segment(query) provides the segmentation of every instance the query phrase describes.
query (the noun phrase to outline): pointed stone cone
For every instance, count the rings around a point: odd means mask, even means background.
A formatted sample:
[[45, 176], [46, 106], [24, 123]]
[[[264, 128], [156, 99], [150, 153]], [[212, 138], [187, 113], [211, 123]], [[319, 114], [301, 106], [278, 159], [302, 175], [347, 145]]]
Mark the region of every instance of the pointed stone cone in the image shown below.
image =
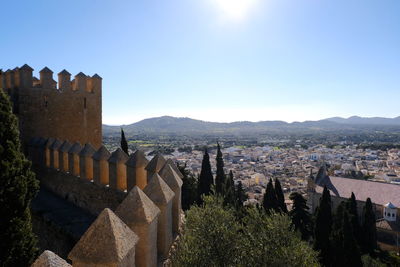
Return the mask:
[[77, 176], [81, 175], [80, 174], [80, 173], [79, 154], [82, 149], [82, 147], [79, 142], [75, 142], [77, 143], [74, 143], [68, 152], [68, 160], [69, 170], [70, 174]]
[[181, 206], [181, 188], [183, 183], [179, 176], [178, 175], [169, 164], [165, 164], [163, 168], [161, 169], [160, 174], [161, 177], [172, 190], [175, 194], [173, 201], [172, 214], [173, 230], [176, 235], [179, 231], [180, 224]]
[[49, 149], [50, 149], [50, 167], [55, 169], [59, 169], [59, 148], [61, 147], [62, 143], [60, 140], [56, 139], [55, 140], [52, 145], [51, 145]]
[[135, 247], [138, 241], [138, 236], [109, 209], [105, 208], [100, 214], [69, 253], [68, 258], [71, 259], [74, 267], [93, 266], [135, 266]]
[[147, 172], [147, 182], [149, 182], [149, 181], [153, 175], [153, 174], [158, 173], [165, 164], [166, 162], [165, 158], [159, 153], [157, 153], [147, 165], [145, 168]]
[[172, 225], [172, 208], [174, 193], [168, 186], [164, 181], [158, 174], [154, 174], [151, 178], [144, 190], [144, 192], [154, 203], [161, 211], [158, 221], [157, 238], [157, 244], [158, 252], [161, 258], [164, 259], [168, 256], [168, 252], [173, 240]]
[[120, 204], [115, 212], [130, 229], [138, 235], [139, 239], [136, 249], [136, 266], [142, 267], [151, 266], [157, 266], [157, 229], [158, 217], [160, 213], [160, 210], [137, 185], [128, 194], [124, 201]]
[[71, 265], [69, 264], [63, 259], [51, 251], [47, 250], [45, 250], [35, 261], [31, 266], [32, 267], [71, 267]]
[[94, 175], [93, 179], [95, 184], [108, 185], [109, 183], [109, 166], [108, 159], [110, 158], [111, 154], [103, 144], [93, 156]]
[[47, 167], [51, 167], [51, 157], [50, 148], [53, 143], [54, 143], [55, 139], [53, 138], [48, 138], [45, 143], [44, 148], [45, 154], [44, 152], [45, 166]]
[[165, 164], [164, 167], [167, 164], [171, 166], [178, 176], [179, 176], [182, 180], [184, 176], [183, 175], [181, 172], [178, 168], [175, 162], [171, 159], [167, 159]]
[[93, 178], [93, 161], [92, 157], [95, 153], [96, 151], [91, 144], [85, 144], [84, 148], [83, 148], [79, 154], [80, 160], [80, 177], [88, 180], [92, 180]]
[[143, 190], [147, 184], [147, 173], [145, 169], [148, 163], [148, 161], [145, 156], [144, 152], [140, 150], [138, 150], [133, 154], [131, 154], [127, 162], [126, 161], [127, 171], [127, 191], [131, 190], [134, 186], [138, 186], [139, 188]]
[[68, 152], [69, 150], [72, 146], [72, 144], [67, 141], [64, 141], [59, 150], [59, 166], [60, 170], [65, 171], [63, 172], [68, 172], [69, 168], [68, 167]]
[[128, 159], [127, 153], [123, 152], [121, 148], [119, 148], [113, 152], [108, 160], [109, 164], [109, 184], [111, 188], [118, 189], [123, 191], [127, 189], [126, 169], [126, 165], [125, 164]]

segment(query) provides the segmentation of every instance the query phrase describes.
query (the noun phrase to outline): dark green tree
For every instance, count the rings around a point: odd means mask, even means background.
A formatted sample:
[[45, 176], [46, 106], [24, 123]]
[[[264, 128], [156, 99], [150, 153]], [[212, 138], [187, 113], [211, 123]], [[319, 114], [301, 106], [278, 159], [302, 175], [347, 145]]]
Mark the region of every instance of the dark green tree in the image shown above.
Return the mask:
[[177, 164], [177, 166], [179, 170], [183, 175], [182, 182], [183, 182], [181, 190], [181, 201], [182, 209], [185, 211], [189, 209], [197, 200], [197, 180], [193, 174], [186, 168], [186, 164], [182, 165]]
[[363, 210], [363, 223], [362, 227], [363, 235], [363, 244], [362, 248], [365, 253], [373, 254], [375, 249], [377, 249], [377, 243], [376, 222], [375, 214], [374, 212], [371, 200], [370, 198], [367, 198], [366, 203]]
[[124, 132], [122, 128], [121, 129], [121, 138], [120, 142], [121, 148], [127, 155], [129, 155], [128, 146], [127, 140], [126, 140]]
[[344, 213], [348, 211], [347, 210], [346, 204], [343, 200], [338, 206], [335, 211], [333, 218], [331, 236], [331, 254], [332, 262], [334, 266], [342, 266], [345, 264], [346, 260], [343, 245], [344, 240], [343, 239], [344, 236], [343, 231], [343, 219]]
[[214, 183], [211, 168], [209, 156], [207, 149], [206, 147], [205, 150], [202, 162], [202, 166], [198, 181], [198, 187], [197, 202], [200, 206], [203, 202], [202, 197], [204, 195], [210, 195], [211, 191], [211, 187]]
[[229, 173], [229, 175], [226, 180], [225, 182], [224, 197], [224, 204], [229, 205], [233, 206], [231, 207], [236, 207], [236, 192], [234, 182], [232, 169]]
[[285, 203], [284, 193], [283, 192], [280, 181], [279, 181], [277, 177], [275, 180], [275, 191], [277, 199], [277, 201], [280, 211], [286, 213], [288, 212], [287, 207]]
[[331, 263], [330, 252], [330, 237], [332, 226], [332, 212], [330, 192], [325, 185], [323, 192], [319, 205], [316, 215], [314, 233], [314, 249], [320, 252], [320, 260], [323, 265], [327, 266]]
[[343, 250], [345, 257], [345, 262], [343, 266], [351, 266], [360, 267], [362, 266], [361, 255], [359, 250], [358, 245], [353, 233], [352, 225], [349, 214], [346, 210], [343, 214]]
[[289, 198], [293, 201], [293, 206], [289, 214], [291, 218], [293, 226], [294, 226], [295, 230], [300, 232], [302, 240], [308, 240], [312, 235], [312, 222], [310, 213], [308, 212], [309, 208], [306, 200], [301, 194], [297, 192], [292, 192]]
[[266, 211], [269, 215], [272, 211], [279, 212], [280, 208], [279, 209], [278, 201], [276, 195], [275, 189], [274, 189], [272, 180], [271, 178], [267, 185], [266, 191], [263, 198], [263, 206], [265, 211]]
[[0, 91], [0, 193], [0, 266], [29, 266], [33, 261], [37, 255], [36, 238], [32, 231], [30, 208], [31, 201], [38, 191], [38, 182], [35, 177], [34, 173], [30, 169], [31, 165], [22, 152], [19, 137], [18, 125], [16, 116], [12, 114], [11, 104], [7, 96], [1, 88]]
[[352, 191], [351, 197], [348, 199], [347, 204], [347, 209], [349, 214], [349, 218], [351, 222], [353, 231], [354, 238], [355, 238], [359, 246], [361, 246], [363, 242], [362, 237], [361, 226], [360, 226], [358, 213], [357, 202], [354, 194]]
[[242, 182], [240, 181], [239, 181], [236, 188], [236, 195], [237, 203], [238, 207], [242, 207], [244, 202], [248, 199], [248, 197], [243, 188]]
[[225, 178], [224, 166], [223, 157], [219, 143], [217, 143], [217, 147], [216, 166], [216, 193], [219, 194], [224, 195], [225, 180], [226, 176]]

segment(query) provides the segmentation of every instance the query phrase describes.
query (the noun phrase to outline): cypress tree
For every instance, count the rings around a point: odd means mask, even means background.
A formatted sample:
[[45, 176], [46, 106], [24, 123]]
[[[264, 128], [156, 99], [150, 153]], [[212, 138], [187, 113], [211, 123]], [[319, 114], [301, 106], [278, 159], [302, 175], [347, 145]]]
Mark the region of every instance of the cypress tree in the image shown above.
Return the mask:
[[362, 243], [362, 238], [361, 227], [359, 221], [357, 205], [356, 199], [354, 194], [352, 191], [351, 197], [348, 199], [347, 204], [347, 209], [349, 214], [349, 218], [351, 222], [354, 236], [359, 246], [361, 246], [363, 242]]
[[224, 204], [226, 204], [230, 205], [234, 207], [236, 206], [236, 195], [234, 182], [232, 169], [229, 173], [228, 180], [227, 178], [225, 182], [224, 197]]
[[181, 190], [181, 201], [182, 209], [185, 211], [189, 209], [197, 200], [197, 180], [191, 172], [186, 168], [186, 164], [182, 166], [178, 164], [177, 166], [179, 170], [183, 175], [182, 182], [183, 182]]
[[216, 166], [217, 167], [216, 174], [216, 193], [219, 194], [223, 195], [224, 194], [225, 180], [224, 166], [223, 157], [219, 143], [217, 143], [217, 147]]
[[120, 142], [121, 148], [127, 155], [129, 155], [128, 146], [127, 140], [126, 140], [124, 132], [122, 128], [121, 129], [121, 138]]
[[362, 266], [361, 255], [358, 247], [357, 242], [353, 234], [352, 224], [348, 214], [347, 209], [343, 214], [343, 250], [345, 257], [345, 262], [344, 266], [351, 266], [360, 267]]
[[375, 249], [377, 249], [377, 242], [376, 223], [375, 212], [374, 214], [372, 203], [370, 198], [367, 198], [366, 203], [363, 210], [363, 223], [362, 227], [364, 239], [363, 240], [363, 251], [372, 255], [373, 254]]
[[338, 206], [336, 209], [333, 219], [331, 235], [331, 253], [334, 267], [335, 266], [342, 266], [345, 264], [346, 260], [343, 247], [343, 241], [344, 243], [343, 236], [344, 238], [343, 229], [343, 217], [345, 212], [347, 212], [346, 208], [346, 204], [343, 200]]
[[202, 197], [202, 195], [209, 195], [211, 192], [211, 186], [214, 184], [213, 179], [208, 151], [207, 152], [207, 148], [205, 148], [205, 150], [202, 162], [202, 166], [200, 174], [198, 181], [198, 187], [197, 202], [200, 206], [203, 202]]
[[30, 204], [38, 189], [38, 182], [30, 168], [31, 165], [22, 152], [19, 137], [17, 118], [12, 113], [11, 104], [6, 94], [0, 88], [0, 190], [0, 266], [29, 266], [35, 258], [37, 253], [36, 244], [36, 238], [32, 231], [30, 208]]
[[248, 199], [247, 195], [244, 190], [241, 181], [239, 181], [237, 186], [236, 193], [236, 198], [238, 207], [242, 207], [244, 202]]
[[320, 203], [316, 215], [315, 227], [314, 232], [315, 240], [314, 245], [314, 249], [320, 251], [320, 260], [323, 265], [328, 266], [331, 261], [330, 254], [330, 239], [329, 239], [331, 232], [332, 224], [332, 220], [331, 201], [330, 192], [325, 185], [322, 196], [320, 199]]
[[274, 188], [273, 185], [272, 180], [271, 178], [267, 185], [266, 191], [263, 198], [263, 205], [264, 209], [268, 214], [272, 211], [279, 212], [280, 209], [279, 208], [278, 201], [276, 197], [276, 193]]
[[293, 192], [290, 196], [289, 198], [293, 201], [293, 207], [289, 214], [292, 220], [292, 225], [294, 226], [295, 230], [300, 232], [301, 234], [301, 238], [304, 240], [309, 240], [312, 234], [312, 222], [311, 217], [308, 211], [310, 209], [308, 208], [306, 199], [299, 193], [297, 192]]
[[285, 203], [285, 200], [283, 191], [279, 180], [276, 177], [275, 182], [275, 189], [277, 200], [278, 205], [281, 212], [287, 213], [288, 212], [287, 207]]

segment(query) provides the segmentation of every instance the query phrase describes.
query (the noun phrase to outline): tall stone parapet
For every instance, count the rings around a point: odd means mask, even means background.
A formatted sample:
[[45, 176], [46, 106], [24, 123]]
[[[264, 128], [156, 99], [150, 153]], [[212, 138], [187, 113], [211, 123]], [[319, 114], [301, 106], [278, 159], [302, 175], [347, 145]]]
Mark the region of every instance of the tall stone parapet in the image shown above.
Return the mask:
[[69, 173], [75, 175], [75, 176], [79, 176], [80, 174], [80, 161], [79, 154], [82, 149], [81, 143], [77, 142], [75, 143], [74, 143], [68, 152], [68, 159]]
[[53, 138], [48, 138], [45, 143], [44, 148], [44, 152], [45, 166], [47, 167], [51, 167], [51, 155], [50, 148], [53, 143], [54, 143], [55, 139]]
[[126, 167], [125, 163], [128, 159], [128, 157], [126, 153], [121, 150], [121, 148], [117, 148], [111, 155], [109, 159], [108, 158], [109, 166], [109, 184], [111, 188], [117, 189], [123, 191], [127, 189]]
[[93, 179], [95, 184], [102, 185], [108, 185], [109, 183], [109, 166], [108, 159], [110, 158], [111, 154], [103, 144], [93, 156], [93, 165], [94, 177]]
[[157, 153], [151, 160], [147, 165], [145, 168], [147, 172], [147, 182], [149, 182], [149, 181], [154, 174], [158, 174], [162, 167], [165, 165], [166, 161], [164, 157], [159, 153]]
[[104, 209], [74, 247], [69, 254], [67, 258], [71, 259], [74, 267], [100, 266], [105, 267], [128, 267], [135, 266], [135, 248], [138, 241], [138, 236], [119, 218], [109, 209]]
[[59, 150], [59, 167], [61, 171], [67, 172], [69, 171], [69, 167], [68, 152], [72, 146], [72, 144], [68, 141], [64, 141]]
[[31, 266], [32, 267], [71, 267], [71, 265], [69, 264], [63, 259], [56, 254], [51, 251], [47, 250], [45, 250], [35, 261]]
[[81, 178], [87, 179], [89, 180], [93, 180], [93, 160], [92, 156], [94, 155], [96, 151], [91, 144], [85, 144], [85, 145], [79, 154], [80, 160], [79, 158], [80, 166], [80, 174]]
[[53, 71], [46, 67], [45, 67], [39, 72], [40, 74], [40, 85], [42, 88], [55, 89], [56, 89], [56, 83], [53, 79]]
[[0, 70], [0, 87], [1, 89], [5, 89], [5, 76], [3, 71], [2, 70], [1, 68]]
[[50, 167], [55, 169], [59, 169], [59, 150], [62, 144], [62, 143], [60, 140], [56, 139], [55, 140], [51, 146], [49, 147], [50, 151]]
[[175, 194], [173, 201], [172, 214], [172, 216], [173, 230], [175, 234], [178, 234], [180, 226], [181, 208], [181, 190], [183, 182], [179, 176], [169, 164], [165, 164], [163, 168], [161, 169], [160, 174], [161, 177], [172, 190]]
[[160, 213], [160, 210], [137, 185], [128, 194], [122, 203], [118, 207], [115, 212], [130, 229], [138, 235], [139, 239], [136, 249], [136, 265], [140, 267], [153, 266], [157, 266], [157, 231], [158, 217]]
[[173, 240], [172, 221], [172, 211], [173, 199], [175, 194], [158, 174], [156, 172], [151, 178], [144, 190], [144, 192], [154, 203], [161, 211], [158, 222], [157, 237], [157, 245], [159, 256], [164, 260], [168, 255], [169, 249], [171, 245]]
[[19, 87], [23, 89], [28, 89], [32, 88], [33, 84], [33, 73], [32, 75], [33, 70], [29, 65], [25, 64], [20, 68], [19, 69]]
[[83, 73], [81, 72], [76, 75], [75, 76], [74, 82], [73, 85], [73, 90], [76, 91], [85, 91], [87, 87], [87, 76]]
[[164, 164], [164, 168], [166, 164], [167, 166], [167, 164], [171, 166], [172, 168], [181, 179], [185, 178], [184, 177], [180, 170], [178, 168], [176, 163], [171, 159], [167, 159], [165, 165]]
[[145, 169], [149, 161], [147, 160], [143, 151], [139, 150], [138, 149], [135, 153], [131, 154], [127, 162], [126, 161], [127, 171], [127, 190], [130, 191], [134, 186], [138, 186], [139, 188], [143, 190], [147, 184], [147, 173]]
[[101, 93], [102, 87], [102, 78], [97, 74], [96, 74], [91, 77], [89, 77], [87, 78], [87, 82], [86, 91], [90, 92], [91, 93]]
[[59, 90], [71, 90], [71, 74], [67, 71], [65, 69], [59, 73], [58, 74], [58, 86]]

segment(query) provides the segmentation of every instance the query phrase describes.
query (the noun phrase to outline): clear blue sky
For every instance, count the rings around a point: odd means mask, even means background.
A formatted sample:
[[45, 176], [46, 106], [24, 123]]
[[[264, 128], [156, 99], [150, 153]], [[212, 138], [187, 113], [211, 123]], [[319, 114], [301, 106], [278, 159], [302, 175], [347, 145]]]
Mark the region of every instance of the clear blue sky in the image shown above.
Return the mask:
[[4, 1], [1, 5], [2, 23], [0, 48], [1, 52], [0, 69], [13, 68], [27, 63], [35, 69], [35, 74], [46, 65], [56, 73], [65, 68], [74, 75], [80, 71], [90, 75], [97, 73], [103, 77], [103, 122], [110, 124], [131, 123], [145, 118], [164, 115], [180, 116], [213, 121], [257, 120], [280, 120], [293, 121], [313, 120], [333, 116], [382, 116], [391, 117], [400, 116], [400, 0], [392, 0], [181, 0], [55, 1]]

